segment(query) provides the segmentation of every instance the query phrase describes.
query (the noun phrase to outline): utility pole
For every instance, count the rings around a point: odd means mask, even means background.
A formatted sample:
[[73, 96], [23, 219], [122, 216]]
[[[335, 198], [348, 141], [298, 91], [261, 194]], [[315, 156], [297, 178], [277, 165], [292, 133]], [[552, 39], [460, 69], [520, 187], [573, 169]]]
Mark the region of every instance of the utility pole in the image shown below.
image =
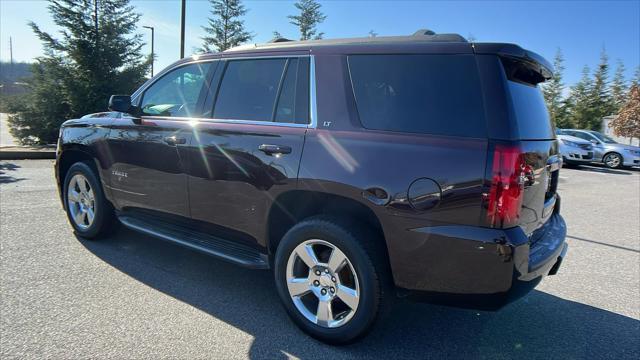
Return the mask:
[[154, 63], [155, 59], [154, 46], [154, 27], [150, 26], [143, 26], [143, 28], [146, 28], [151, 30], [151, 60], [152, 58], [151, 67], [151, 77], [153, 77], [154, 73]]
[[181, 3], [182, 4], [181, 9], [181, 30], [180, 51], [180, 59], [184, 58], [185, 34], [185, 18], [186, 4], [186, 0], [182, 0]]
[[9, 41], [10, 59], [10, 63], [12, 67], [13, 65], [13, 59], [12, 42], [12, 38], [10, 35]]

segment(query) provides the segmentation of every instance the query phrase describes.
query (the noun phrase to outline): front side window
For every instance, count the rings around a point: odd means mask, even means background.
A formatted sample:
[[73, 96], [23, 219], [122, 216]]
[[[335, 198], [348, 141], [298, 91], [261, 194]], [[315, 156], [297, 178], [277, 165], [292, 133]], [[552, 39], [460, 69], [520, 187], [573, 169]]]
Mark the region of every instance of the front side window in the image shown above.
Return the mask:
[[589, 133], [594, 136], [604, 143], [613, 144], [617, 143], [614, 139], [604, 134], [597, 132], [594, 131]]
[[144, 115], [156, 116], [179, 117], [191, 117], [198, 116], [196, 107], [200, 96], [206, 92], [208, 84], [206, 80], [212, 62], [199, 63], [192, 64], [180, 67], [168, 73], [153, 84], [145, 91], [141, 104], [141, 108]]

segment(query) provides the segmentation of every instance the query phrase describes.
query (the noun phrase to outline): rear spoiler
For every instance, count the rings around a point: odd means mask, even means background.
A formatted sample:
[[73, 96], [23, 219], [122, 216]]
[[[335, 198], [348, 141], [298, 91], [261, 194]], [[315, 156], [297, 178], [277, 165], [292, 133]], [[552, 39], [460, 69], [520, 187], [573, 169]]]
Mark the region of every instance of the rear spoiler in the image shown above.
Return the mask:
[[477, 54], [493, 54], [499, 56], [502, 61], [509, 78], [517, 81], [529, 83], [534, 85], [549, 79], [553, 76], [554, 69], [552, 64], [540, 55], [532, 51], [526, 50], [515, 44], [495, 43], [474, 43], [474, 52]]

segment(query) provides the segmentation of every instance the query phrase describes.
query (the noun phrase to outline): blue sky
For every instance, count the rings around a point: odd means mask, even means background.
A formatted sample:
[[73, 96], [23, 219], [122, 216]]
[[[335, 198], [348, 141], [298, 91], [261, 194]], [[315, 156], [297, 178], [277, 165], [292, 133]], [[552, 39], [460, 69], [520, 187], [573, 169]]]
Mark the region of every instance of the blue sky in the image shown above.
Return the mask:
[[[600, 50], [605, 47], [613, 65], [618, 58], [624, 62], [629, 79], [640, 62], [640, 1], [623, 1], [416, 1], [320, 1], [327, 20], [319, 27], [327, 38], [366, 36], [371, 29], [380, 35], [395, 35], [410, 34], [420, 28], [429, 28], [437, 32], [456, 32], [466, 36], [472, 34], [479, 41], [513, 42], [537, 52], [551, 60], [557, 48], [562, 48], [566, 61], [565, 81], [570, 85], [579, 79], [582, 67], [586, 64], [593, 68], [598, 62]], [[19, 61], [29, 61], [43, 53], [40, 44], [26, 24], [31, 19], [47, 31], [55, 31], [44, 1], [28, 0], [0, 0], [0, 59], [9, 60], [8, 43], [11, 35], [14, 43], [14, 58]], [[142, 15], [140, 25], [150, 25], [156, 27], [156, 70], [163, 68], [179, 57], [179, 30], [180, 2], [176, 0], [131, 0]], [[249, 11], [245, 18], [246, 27], [256, 35], [252, 42], [266, 42], [276, 29], [287, 38], [297, 38], [297, 29], [288, 23], [287, 15], [294, 13], [293, 1], [244, 1]], [[187, 0], [186, 52], [191, 53], [194, 48], [200, 46], [210, 6], [206, 0]], [[149, 44], [149, 30], [140, 28]], [[150, 52], [148, 44], [144, 51]]]

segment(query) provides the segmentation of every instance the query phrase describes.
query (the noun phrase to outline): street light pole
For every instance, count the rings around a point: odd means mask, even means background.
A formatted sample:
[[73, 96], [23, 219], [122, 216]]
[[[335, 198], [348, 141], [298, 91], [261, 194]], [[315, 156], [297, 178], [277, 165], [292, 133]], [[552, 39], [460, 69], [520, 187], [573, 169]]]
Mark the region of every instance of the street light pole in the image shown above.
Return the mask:
[[186, 0], [182, 0], [181, 11], [181, 30], [180, 51], [180, 59], [184, 58], [185, 28], [185, 16], [186, 4]]
[[155, 59], [154, 46], [154, 27], [150, 26], [143, 26], [143, 28], [146, 28], [151, 30], [151, 56], [152, 60], [151, 65], [151, 77], [153, 77], [154, 73], [154, 63]]

